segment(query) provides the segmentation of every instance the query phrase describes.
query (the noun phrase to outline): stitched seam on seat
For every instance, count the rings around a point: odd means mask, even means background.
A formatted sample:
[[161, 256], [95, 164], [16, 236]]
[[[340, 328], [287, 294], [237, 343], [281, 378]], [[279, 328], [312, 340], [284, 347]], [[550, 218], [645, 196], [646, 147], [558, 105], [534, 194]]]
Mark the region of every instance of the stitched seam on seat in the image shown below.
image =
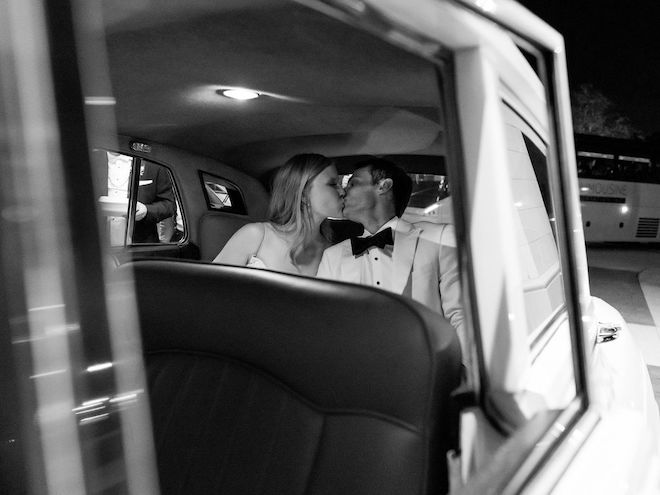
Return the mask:
[[310, 465], [310, 469], [308, 474], [307, 479], [304, 485], [305, 487], [304, 492], [305, 494], [309, 493], [310, 488], [310, 484], [312, 480], [312, 476], [314, 472], [318, 462], [319, 454], [321, 447], [322, 443], [322, 439], [325, 433], [326, 424], [326, 420], [325, 416], [322, 416], [322, 421], [320, 433], [317, 439], [317, 443], [315, 451], [313, 458], [313, 461]]
[[274, 449], [281, 430], [281, 425], [284, 417], [284, 413], [288, 405], [291, 396], [287, 394], [283, 394], [284, 398], [278, 414], [277, 424], [276, 425], [275, 430], [272, 435], [272, 439], [268, 448], [263, 450], [267, 450], [266, 461], [262, 471], [260, 474], [259, 479], [258, 486], [255, 486], [254, 493], [263, 493], [264, 488], [263, 484], [271, 462], [272, 457], [272, 453]]
[[187, 377], [183, 380], [188, 383], [185, 385], [178, 388], [175, 394], [174, 401], [167, 418], [163, 424], [161, 436], [162, 441], [158, 442], [156, 447], [156, 451], [162, 451], [163, 447], [163, 443], [168, 436], [167, 431], [172, 420], [175, 415], [175, 410], [181, 402], [180, 397], [184, 394], [185, 390], [191, 379], [192, 374], [197, 363], [196, 361], [195, 361], [191, 370]]
[[[206, 421], [203, 421], [204, 427], [199, 430], [195, 444], [198, 443], [200, 439], [206, 438], [213, 414], [219, 403], [221, 398], [221, 393], [225, 380], [229, 364], [225, 363], [222, 372], [218, 386], [215, 389], [214, 396], [210, 406], [208, 409]], [[184, 488], [188, 483], [190, 478], [191, 468], [193, 461], [193, 456], [195, 452], [191, 451], [187, 461], [185, 469], [186, 474], [182, 478], [181, 485], [178, 492], [183, 493]]]
[[[147, 366], [147, 375], [146, 379], [148, 384], [152, 384], [147, 387], [148, 390], [155, 394], [159, 386], [163, 376], [165, 375], [166, 366], [162, 366], [154, 367]], [[152, 420], [152, 424], [155, 426], [156, 413], [150, 405], [150, 412]]]
[[193, 356], [204, 356], [223, 361], [229, 361], [250, 371], [260, 376], [274, 385], [282, 389], [293, 396], [305, 405], [319, 414], [339, 416], [340, 415], [352, 415], [368, 417], [380, 420], [400, 427], [417, 434], [424, 434], [424, 431], [409, 423], [398, 418], [385, 414], [368, 410], [358, 409], [325, 408], [313, 402], [296, 391], [271, 374], [246, 362], [224, 355], [199, 351], [192, 351], [177, 349], [163, 349], [156, 351], [150, 351], [145, 353], [145, 355], [173, 354], [181, 354]]
[[147, 377], [148, 383], [153, 383], [155, 388], [158, 384], [158, 383], [162, 378], [164, 371], [165, 367], [154, 367], [155, 369], [150, 370], [147, 366]]
[[[228, 446], [226, 451], [214, 489], [214, 493], [219, 493], [225, 473], [227, 463], [230, 457], [234, 442], [236, 429], [236, 424], [241, 416], [242, 412], [246, 410], [246, 404], [246, 400], [243, 400], [240, 405], [234, 417], [234, 421], [233, 428], [230, 429], [231, 433], [227, 443]], [[256, 388], [255, 384], [255, 379], [253, 375], [250, 375], [247, 387], [246, 386], [247, 394], [247, 406], [251, 405]]]

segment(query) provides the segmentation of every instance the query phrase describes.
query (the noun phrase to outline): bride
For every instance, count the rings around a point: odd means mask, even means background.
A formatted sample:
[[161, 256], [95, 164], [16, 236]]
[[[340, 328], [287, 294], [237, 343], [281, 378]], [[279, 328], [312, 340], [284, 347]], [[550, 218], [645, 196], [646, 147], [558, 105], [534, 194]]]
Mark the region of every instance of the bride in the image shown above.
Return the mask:
[[268, 214], [269, 221], [247, 224], [235, 233], [212, 262], [253, 267], [312, 276], [316, 275], [323, 251], [331, 244], [320, 233], [320, 223], [328, 217], [337, 218], [342, 216], [343, 194], [336, 167], [329, 158], [318, 154], [300, 154], [289, 159], [275, 174]]

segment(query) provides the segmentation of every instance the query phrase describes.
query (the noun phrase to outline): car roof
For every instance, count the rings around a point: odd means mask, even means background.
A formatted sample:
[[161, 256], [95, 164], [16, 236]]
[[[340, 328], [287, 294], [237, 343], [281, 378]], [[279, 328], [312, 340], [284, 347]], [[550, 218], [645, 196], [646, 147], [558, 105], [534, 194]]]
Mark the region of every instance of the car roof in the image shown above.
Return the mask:
[[[429, 160], [415, 160], [415, 156], [442, 157], [446, 151], [446, 140], [439, 108], [441, 101], [437, 65], [400, 47], [402, 34], [384, 30], [399, 46], [386, 43], [367, 30], [360, 30], [298, 3], [281, 0], [227, 1], [196, 0], [184, 3], [161, 0], [134, 3], [111, 0], [103, 0], [107, 52], [118, 133], [131, 139], [155, 142], [212, 158], [261, 179], [295, 153], [315, 152], [334, 157], [375, 154], [397, 156], [421, 173], [428, 170]], [[219, 94], [225, 88], [246, 87], [262, 93], [258, 100], [234, 101]], [[447, 44], [465, 45], [472, 29], [475, 42], [490, 31], [482, 26], [466, 26], [465, 30], [448, 38]], [[423, 49], [431, 58], [449, 60], [449, 51], [438, 40], [423, 39]], [[508, 64], [512, 59], [520, 66], [528, 65], [512, 43], [502, 44]], [[529, 80], [530, 67], [523, 67]]]
[[[441, 154], [443, 149], [437, 106], [439, 97], [434, 66], [365, 32], [356, 30], [327, 16], [294, 3], [277, 1], [247, 8], [224, 3], [222, 8], [198, 8], [182, 16], [184, 10], [168, 11], [160, 14], [153, 8], [122, 19], [113, 19], [108, 22], [106, 35], [119, 133], [184, 149], [228, 163], [254, 176], [260, 176], [270, 167], [280, 163], [281, 157], [308, 150], [335, 156], [348, 148], [359, 154], [398, 152], [416, 149], [423, 154]], [[217, 94], [223, 88], [238, 86], [258, 90], [263, 96], [252, 101], [234, 101]], [[284, 23], [272, 22], [273, 18], [292, 20]], [[409, 131], [401, 136], [404, 127]]]

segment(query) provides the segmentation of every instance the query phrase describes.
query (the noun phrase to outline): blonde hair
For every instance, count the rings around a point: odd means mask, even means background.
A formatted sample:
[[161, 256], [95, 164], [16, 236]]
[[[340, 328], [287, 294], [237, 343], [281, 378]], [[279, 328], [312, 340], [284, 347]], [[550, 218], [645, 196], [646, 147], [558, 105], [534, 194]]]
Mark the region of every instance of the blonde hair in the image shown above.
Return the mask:
[[294, 233], [293, 242], [289, 254], [292, 264], [297, 265], [295, 260], [302, 250], [305, 244], [311, 240], [317, 233], [313, 222], [309, 198], [309, 190], [312, 182], [324, 169], [333, 164], [332, 160], [320, 154], [300, 154], [292, 157], [277, 171], [273, 179], [271, 196], [268, 213], [268, 220], [279, 230], [286, 233]]

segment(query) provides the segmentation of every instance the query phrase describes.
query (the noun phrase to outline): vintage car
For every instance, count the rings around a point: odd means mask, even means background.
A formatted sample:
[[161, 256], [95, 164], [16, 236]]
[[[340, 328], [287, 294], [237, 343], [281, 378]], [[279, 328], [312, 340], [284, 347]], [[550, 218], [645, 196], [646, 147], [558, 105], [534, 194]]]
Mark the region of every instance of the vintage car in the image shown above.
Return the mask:
[[[590, 295], [562, 36], [517, 3], [509, 0], [213, 0], [71, 1], [3, 0], [0, 19], [1, 167], [0, 358], [0, 484], [2, 493], [335, 493], [339, 494], [470, 493], [660, 493], [660, 420], [647, 369], [621, 315], [607, 303]], [[343, 177], [365, 156], [386, 157], [408, 171], [415, 186], [404, 219], [454, 226], [465, 326], [462, 342], [444, 316], [400, 295], [358, 285], [211, 262], [232, 235], [246, 223], [266, 220], [270, 177], [291, 156], [305, 151], [331, 156]], [[151, 238], [136, 235], [136, 211], [148, 189], [167, 204]]]

